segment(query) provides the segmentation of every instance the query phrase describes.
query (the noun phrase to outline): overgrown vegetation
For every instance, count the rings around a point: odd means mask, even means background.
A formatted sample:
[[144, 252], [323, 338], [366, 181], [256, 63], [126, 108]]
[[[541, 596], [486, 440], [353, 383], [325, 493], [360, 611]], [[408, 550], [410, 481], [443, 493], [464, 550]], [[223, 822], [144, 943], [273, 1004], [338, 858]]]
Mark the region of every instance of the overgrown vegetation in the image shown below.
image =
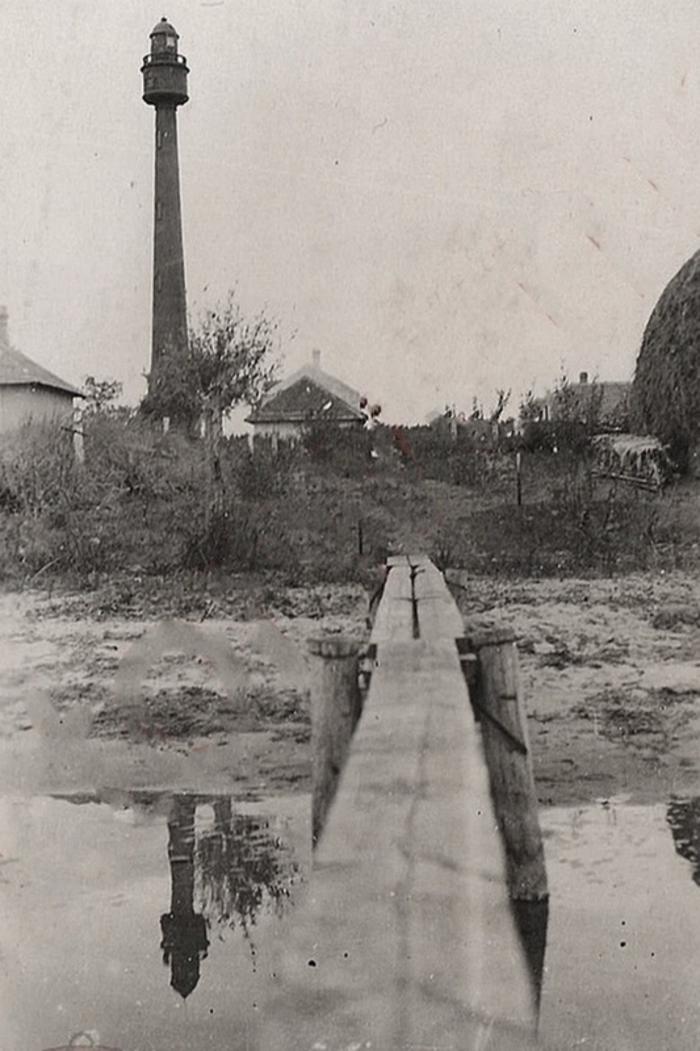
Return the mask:
[[[253, 452], [245, 438], [223, 438], [221, 422], [233, 405], [262, 396], [275, 375], [274, 326], [263, 314], [248, 323], [231, 297], [223, 309], [209, 313], [191, 336], [191, 369], [199, 370], [196, 384], [186, 395], [204, 421], [203, 433], [176, 427], [165, 434], [158, 413], [117, 407], [118, 383], [88, 377], [83, 415], [84, 457], [76, 457], [72, 431], [31, 425], [5, 440], [0, 450], [0, 574], [8, 582], [59, 578], [99, 584], [126, 576], [136, 580], [205, 574], [275, 573], [287, 583], [372, 581], [373, 568], [394, 550], [428, 550], [439, 564], [487, 574], [611, 574], [653, 566], [678, 566], [695, 560], [700, 532], [689, 509], [687, 489], [654, 494], [595, 478], [591, 438], [601, 428], [599, 388], [592, 382], [584, 404], [563, 375], [557, 388], [555, 417], [542, 423], [535, 400], [528, 395], [521, 406], [521, 434], [498, 422], [510, 394], [501, 390], [491, 419], [441, 420], [429, 427], [339, 428], [322, 420], [309, 420], [301, 442], [278, 444], [257, 440]], [[515, 471], [518, 461], [522, 465], [519, 505]]]
[[206, 311], [189, 332], [186, 355], [171, 355], [167, 367], [150, 380], [148, 393], [139, 405], [142, 414], [155, 421], [165, 419], [188, 421], [190, 429], [196, 430], [201, 422], [206, 433], [215, 437], [221, 434], [222, 422], [236, 406], [243, 403], [254, 404], [262, 398], [275, 381], [279, 365], [277, 354], [279, 347], [279, 322], [263, 310], [251, 318], [245, 316], [236, 298], [235, 292], [231, 291], [223, 303]]
[[219, 439], [220, 496], [212, 510], [207, 443], [173, 431], [167, 434], [137, 413], [114, 408], [110, 398], [85, 416], [85, 459], [76, 460], [70, 432], [29, 426], [4, 443], [0, 453], [0, 572], [5, 581], [39, 581], [57, 577], [97, 584], [121, 574], [134, 580], [194, 573], [273, 573], [289, 584], [323, 581], [371, 581], [373, 568], [393, 549], [427, 550], [443, 565], [461, 566], [475, 573], [540, 575], [545, 574], [617, 573], [639, 568], [684, 565], [695, 559], [700, 532], [688, 503], [688, 489], [653, 495], [594, 479], [589, 450], [575, 442], [554, 454], [543, 449], [523, 453], [523, 506], [516, 505], [515, 446], [489, 447], [466, 435], [454, 437], [429, 428], [379, 429], [371, 437], [378, 458], [371, 458], [367, 432], [310, 425], [304, 442], [273, 449], [260, 442], [252, 453], [245, 438]]

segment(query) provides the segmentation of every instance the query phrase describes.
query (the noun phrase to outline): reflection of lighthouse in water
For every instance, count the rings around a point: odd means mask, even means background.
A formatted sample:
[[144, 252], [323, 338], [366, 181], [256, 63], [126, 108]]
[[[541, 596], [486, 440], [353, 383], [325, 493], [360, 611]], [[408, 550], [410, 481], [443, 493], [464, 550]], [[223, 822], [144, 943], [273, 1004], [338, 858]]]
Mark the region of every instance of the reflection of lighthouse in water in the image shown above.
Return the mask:
[[[232, 797], [181, 795], [173, 796], [168, 822], [168, 854], [171, 878], [171, 910], [161, 917], [163, 962], [171, 968], [171, 987], [186, 999], [199, 983], [201, 960], [206, 957], [209, 944], [208, 930], [212, 926], [218, 929], [220, 940], [224, 929], [238, 927], [255, 958], [251, 932], [261, 911], [271, 907], [279, 916], [290, 897], [290, 889], [298, 869], [287, 853], [281, 840], [271, 834], [268, 818], [233, 812]], [[208, 808], [213, 820], [196, 828], [196, 811], [201, 804]], [[195, 900], [200, 910], [195, 912]]]
[[200, 974], [200, 960], [206, 956], [208, 947], [207, 931], [204, 916], [194, 912], [195, 860], [195, 820], [196, 800], [186, 796], [176, 796], [168, 822], [169, 840], [168, 849], [171, 877], [171, 911], [163, 915], [160, 921], [162, 937], [163, 962], [171, 968], [171, 985], [184, 999], [192, 992], [198, 983]]

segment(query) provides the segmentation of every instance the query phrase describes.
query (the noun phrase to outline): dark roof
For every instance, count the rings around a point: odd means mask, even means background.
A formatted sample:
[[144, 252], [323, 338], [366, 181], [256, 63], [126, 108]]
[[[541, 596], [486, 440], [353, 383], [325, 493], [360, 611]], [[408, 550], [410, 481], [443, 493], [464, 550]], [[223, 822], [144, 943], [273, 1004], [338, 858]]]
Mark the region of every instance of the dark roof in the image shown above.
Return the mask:
[[[568, 386], [572, 397], [576, 399], [581, 409], [585, 409], [592, 403], [598, 406], [598, 414], [602, 420], [607, 418], [622, 408], [629, 397], [632, 384], [626, 381], [594, 381], [586, 383], [573, 383]], [[537, 399], [538, 404], [548, 404], [552, 410], [556, 411], [558, 392], [549, 392], [543, 399]]]
[[41, 386], [53, 389], [75, 397], [82, 397], [81, 392], [32, 360], [8, 345], [0, 343], [0, 386]]
[[151, 36], [163, 34], [178, 36], [177, 32], [164, 15], [159, 22], [155, 26], [150, 35]]
[[253, 411], [247, 419], [249, 423], [278, 422], [300, 422], [313, 418], [333, 420], [337, 422], [361, 420], [365, 417], [359, 407], [360, 395], [356, 391], [314, 365], [302, 367], [277, 386], [257, 410]]
[[248, 417], [248, 422], [254, 423], [273, 422], [301, 422], [314, 418], [337, 421], [351, 421], [364, 419], [361, 411], [348, 404], [309, 378], [300, 378], [293, 385], [282, 390]]
[[585, 399], [591, 397], [590, 393], [592, 389], [595, 393], [595, 399], [600, 398], [599, 414], [603, 419], [615, 412], [623, 406], [631, 391], [631, 383], [623, 381], [605, 381], [583, 384], [572, 384], [572, 390], [585, 404]]

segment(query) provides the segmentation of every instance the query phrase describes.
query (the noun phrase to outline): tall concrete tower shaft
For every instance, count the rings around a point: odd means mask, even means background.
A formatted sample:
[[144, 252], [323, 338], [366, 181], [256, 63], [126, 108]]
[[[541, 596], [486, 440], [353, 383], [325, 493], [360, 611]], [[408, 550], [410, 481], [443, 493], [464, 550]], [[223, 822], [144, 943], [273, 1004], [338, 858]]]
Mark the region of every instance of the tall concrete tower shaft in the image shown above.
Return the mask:
[[149, 391], [153, 394], [167, 369], [177, 368], [177, 359], [186, 355], [188, 338], [177, 131], [177, 107], [188, 101], [186, 59], [178, 53], [178, 34], [164, 17], [155, 27], [151, 35], [151, 52], [143, 58], [143, 100], [156, 108], [152, 343]]

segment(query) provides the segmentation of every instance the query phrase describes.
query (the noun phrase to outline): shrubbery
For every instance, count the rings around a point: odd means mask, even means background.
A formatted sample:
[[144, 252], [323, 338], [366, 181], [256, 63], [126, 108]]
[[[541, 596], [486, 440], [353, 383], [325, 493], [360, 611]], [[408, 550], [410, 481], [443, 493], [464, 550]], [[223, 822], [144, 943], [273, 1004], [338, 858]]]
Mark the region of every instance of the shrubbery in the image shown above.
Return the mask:
[[[357, 529], [362, 500], [328, 500], [317, 483], [319, 465], [303, 446], [282, 445], [276, 453], [265, 443], [257, 443], [253, 454], [244, 438], [222, 439], [219, 450], [220, 483], [215, 507], [210, 502], [207, 445], [171, 430], [166, 434], [139, 415], [112, 411], [91, 415], [85, 422], [85, 463], [76, 460], [70, 433], [55, 427], [26, 427], [0, 447], [0, 573], [5, 579], [30, 578], [39, 573], [57, 573], [83, 579], [124, 571], [149, 575], [191, 570], [280, 571], [290, 583], [312, 578], [353, 579], [361, 569]], [[349, 466], [353, 452], [340, 447], [336, 452], [339, 465]], [[368, 529], [368, 541], [378, 550], [376, 537]]]
[[5, 580], [57, 576], [87, 581], [123, 572], [138, 577], [218, 570], [226, 572], [275, 571], [287, 582], [362, 580], [371, 567], [396, 548], [429, 551], [444, 565], [462, 566], [475, 572], [529, 574], [625, 571], [650, 565], [677, 565], [697, 551], [698, 528], [674, 492], [653, 496], [593, 479], [589, 454], [574, 443], [555, 454], [543, 450], [523, 453], [523, 507], [516, 507], [515, 454], [487, 448], [465, 435], [454, 439], [428, 428], [378, 429], [371, 438], [379, 458], [371, 458], [367, 432], [310, 428], [305, 441], [274, 450], [264, 441], [252, 453], [244, 439], [223, 439], [218, 450], [220, 483], [212, 505], [206, 443], [153, 427], [139, 415], [112, 410], [94, 413], [86, 420], [85, 463], [76, 461], [69, 432], [45, 427], [26, 428], [0, 447], [0, 573]]

